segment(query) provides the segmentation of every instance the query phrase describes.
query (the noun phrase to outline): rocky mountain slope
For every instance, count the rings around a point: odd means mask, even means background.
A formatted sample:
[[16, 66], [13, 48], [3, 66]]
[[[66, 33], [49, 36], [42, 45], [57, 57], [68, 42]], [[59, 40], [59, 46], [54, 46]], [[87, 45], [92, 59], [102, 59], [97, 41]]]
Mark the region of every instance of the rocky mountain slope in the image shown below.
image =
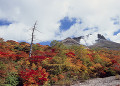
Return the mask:
[[72, 38], [69, 37], [61, 41], [64, 45], [69, 45], [67, 46], [76, 45], [80, 45], [79, 42], [80, 41], [75, 40]]
[[96, 40], [98, 41], [94, 44], [88, 47], [91, 48], [104, 48], [114, 50], [120, 50], [120, 44], [118, 43], [113, 42], [108, 40], [100, 39], [98, 40]]
[[[97, 40], [94, 40], [97, 42], [92, 45], [86, 47], [93, 48], [105, 48], [115, 50], [120, 50], [120, 43], [117, 43], [106, 39], [103, 35], [99, 34], [97, 34]], [[80, 40], [85, 38], [83, 37], [85, 36], [82, 36], [78, 37], [70, 38], [70, 37], [63, 40], [61, 42], [66, 45], [80, 45]], [[88, 34], [87, 36], [89, 36]], [[90, 33], [90, 35], [91, 35], [91, 34]]]
[[98, 40], [96, 40], [96, 43], [88, 47], [91, 48], [104, 48], [114, 50], [120, 50], [120, 43], [118, 43], [108, 40], [103, 36], [100, 34], [98, 34]]

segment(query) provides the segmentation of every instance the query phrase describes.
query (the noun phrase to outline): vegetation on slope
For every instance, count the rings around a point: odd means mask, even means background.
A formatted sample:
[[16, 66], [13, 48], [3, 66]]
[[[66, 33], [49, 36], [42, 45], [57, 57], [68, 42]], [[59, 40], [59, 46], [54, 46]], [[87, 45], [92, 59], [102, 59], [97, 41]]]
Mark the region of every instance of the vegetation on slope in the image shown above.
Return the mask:
[[83, 46], [82, 45], [78, 46], [66, 46], [61, 43], [56, 41], [52, 41], [50, 46], [44, 46], [37, 43], [38, 44], [33, 44], [33, 52], [31, 57], [29, 57], [29, 54], [30, 44], [23, 42], [19, 43], [12, 40], [6, 41], [4, 41], [1, 37], [0, 42], [0, 85], [5, 86], [50, 86], [53, 84], [64, 84], [68, 85], [72, 83], [72, 81], [77, 80], [83, 80], [91, 78], [102, 77], [110, 76], [118, 74], [120, 74], [120, 51], [103, 49], [94, 49], [96, 50], [87, 49]]

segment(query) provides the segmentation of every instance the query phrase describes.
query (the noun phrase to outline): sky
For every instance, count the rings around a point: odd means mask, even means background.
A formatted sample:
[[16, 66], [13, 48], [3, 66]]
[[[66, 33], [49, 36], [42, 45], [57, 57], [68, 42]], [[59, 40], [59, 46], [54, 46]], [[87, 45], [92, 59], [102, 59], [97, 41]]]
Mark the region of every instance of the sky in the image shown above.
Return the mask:
[[[3, 39], [8, 40], [23, 41], [30, 42], [31, 36], [31, 29], [32, 29], [35, 22], [37, 21], [36, 29], [37, 29], [34, 34], [35, 35], [34, 42], [34, 43], [45, 42], [45, 44], [46, 44], [53, 40], [62, 40], [68, 37], [72, 37], [85, 36], [89, 34], [93, 34], [89, 36], [89, 38], [86, 37], [85, 39], [88, 45], [95, 43], [95, 39], [97, 39], [97, 35], [98, 33], [103, 35], [108, 39], [115, 42], [120, 43], [120, 4], [119, 6], [120, 0], [0, 0], [0, 37], [5, 38]], [[85, 44], [85, 40], [81, 40], [80, 44]]]

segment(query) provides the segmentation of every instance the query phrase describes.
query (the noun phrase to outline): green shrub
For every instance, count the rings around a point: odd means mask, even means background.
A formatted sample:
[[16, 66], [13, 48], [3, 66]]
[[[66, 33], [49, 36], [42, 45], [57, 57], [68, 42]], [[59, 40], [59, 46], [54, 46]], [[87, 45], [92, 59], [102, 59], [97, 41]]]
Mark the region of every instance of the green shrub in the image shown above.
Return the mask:
[[6, 84], [9, 84], [9, 86], [14, 86], [18, 85], [19, 81], [18, 80], [18, 76], [15, 72], [11, 72], [7, 74], [9, 75], [6, 77]]

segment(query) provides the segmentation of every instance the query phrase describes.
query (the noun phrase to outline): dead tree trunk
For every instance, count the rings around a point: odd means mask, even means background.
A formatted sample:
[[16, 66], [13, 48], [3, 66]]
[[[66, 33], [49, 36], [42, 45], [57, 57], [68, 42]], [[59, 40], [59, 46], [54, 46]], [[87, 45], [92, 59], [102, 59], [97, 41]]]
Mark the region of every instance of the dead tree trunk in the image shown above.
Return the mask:
[[36, 21], [32, 30], [32, 35], [30, 47], [29, 57], [31, 57], [32, 51], [32, 46], [34, 38], [34, 32], [36, 27], [36, 23], [37, 23]]

